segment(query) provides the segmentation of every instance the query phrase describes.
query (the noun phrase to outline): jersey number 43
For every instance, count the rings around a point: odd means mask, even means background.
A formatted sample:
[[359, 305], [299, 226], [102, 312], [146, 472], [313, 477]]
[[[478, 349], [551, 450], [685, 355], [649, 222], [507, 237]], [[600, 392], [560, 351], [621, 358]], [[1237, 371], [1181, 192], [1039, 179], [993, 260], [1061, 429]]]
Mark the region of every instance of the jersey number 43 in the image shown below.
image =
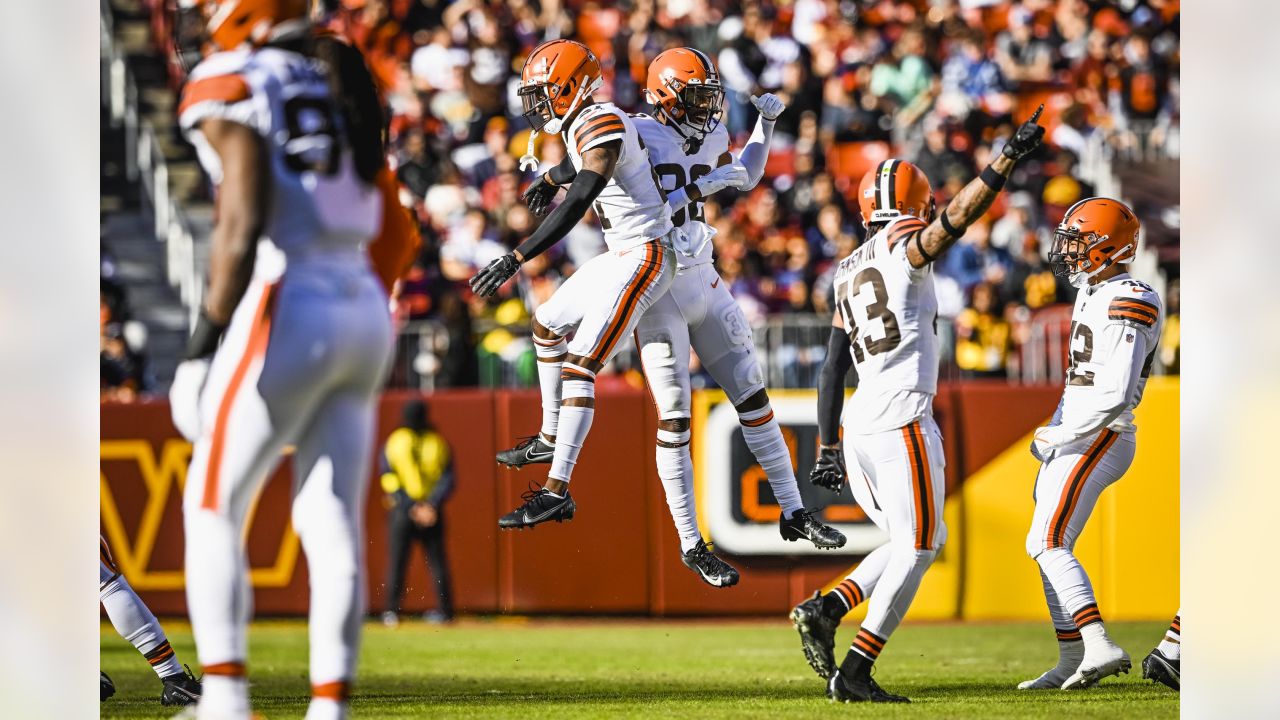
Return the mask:
[[[851, 282], [840, 284], [838, 301], [847, 327], [852, 350], [858, 363], [864, 362], [866, 354], [876, 355], [894, 350], [902, 340], [898, 319], [888, 306], [889, 299], [882, 274], [874, 267], [868, 267], [858, 272]], [[882, 322], [883, 336], [874, 339], [871, 334], [861, 335], [859, 327], [867, 328], [871, 322], [878, 319]], [[870, 292], [870, 301], [862, 297], [864, 292]], [[855, 309], [863, 312], [855, 314]]]

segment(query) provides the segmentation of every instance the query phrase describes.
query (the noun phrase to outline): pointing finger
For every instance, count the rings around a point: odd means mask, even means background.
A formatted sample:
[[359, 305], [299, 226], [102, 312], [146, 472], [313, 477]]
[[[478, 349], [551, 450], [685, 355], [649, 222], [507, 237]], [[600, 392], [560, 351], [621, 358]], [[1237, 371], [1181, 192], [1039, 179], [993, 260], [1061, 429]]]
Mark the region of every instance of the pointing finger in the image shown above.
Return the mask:
[[1042, 102], [1037, 109], [1030, 118], [1028, 122], [1036, 123], [1041, 115], [1044, 108], [1044, 104]]

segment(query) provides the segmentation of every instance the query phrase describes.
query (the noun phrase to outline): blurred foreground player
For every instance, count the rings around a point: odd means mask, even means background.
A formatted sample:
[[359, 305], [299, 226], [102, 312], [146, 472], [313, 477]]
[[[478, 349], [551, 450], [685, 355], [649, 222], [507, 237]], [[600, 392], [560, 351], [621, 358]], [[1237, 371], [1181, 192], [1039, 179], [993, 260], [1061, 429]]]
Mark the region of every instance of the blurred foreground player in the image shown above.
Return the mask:
[[195, 444], [184, 497], [188, 603], [205, 685], [197, 718], [248, 718], [247, 629], [253, 606], [242, 536], [247, 513], [284, 447], [295, 445], [293, 523], [310, 563], [310, 677], [313, 690], [307, 720], [346, 718], [364, 608], [363, 512], [373, 440], [374, 405], [390, 360], [392, 337], [386, 294], [364, 247], [381, 230], [384, 195], [374, 183], [384, 164], [376, 90], [359, 53], [339, 41], [312, 34], [303, 0], [181, 0], [178, 26], [182, 45], [202, 47], [206, 55], [191, 72], [179, 106], [179, 121], [217, 187], [218, 217], [211, 239], [208, 287], [185, 359], [178, 369], [170, 396], [175, 426]]
[[1026, 543], [1027, 553], [1037, 562], [1059, 647], [1058, 665], [1036, 678], [1019, 684], [1019, 689], [1081, 689], [1130, 669], [1131, 659], [1108, 635], [1089, 578], [1072, 550], [1101, 493], [1127, 471], [1136, 453], [1136, 429], [1133, 411], [1140, 402], [1155, 355], [1163, 316], [1161, 299], [1150, 286], [1129, 276], [1125, 267], [1136, 255], [1140, 223], [1133, 211], [1118, 200], [1094, 197], [1080, 201], [1069, 209], [1055, 232], [1049, 259], [1053, 271], [1079, 289], [1070, 326], [1070, 359], [1063, 396], [1050, 423], [1036, 431], [1030, 452], [1042, 462], [1034, 486], [1035, 512]]
[[[942, 518], [945, 489], [943, 443], [932, 410], [938, 371], [937, 303], [930, 265], [963, 235], [966, 227], [987, 212], [1017, 161], [1038, 146], [1045, 130], [1036, 123], [1042, 108], [1017, 130], [991, 165], [962, 189], [943, 212], [935, 213], [931, 187], [920, 169], [903, 160], [887, 159], [861, 181], [858, 198], [870, 239], [839, 264], [835, 278], [836, 309], [827, 358], [819, 380], [820, 457], [811, 476], [814, 483], [838, 493], [845, 479], [845, 459], [851, 460], [850, 486], [856, 501], [876, 526], [888, 533], [889, 541], [872, 551], [850, 576], [825, 597], [817, 593], [791, 613], [810, 666], [828, 681], [827, 696], [840, 701], [907, 702], [907, 698], [886, 692], [871, 678], [872, 666], [911, 605], [922, 578], [947, 539], [947, 530]], [[870, 599], [869, 611], [842, 664], [834, 668], [834, 636], [839, 620], [863, 599]], [[856, 367], [860, 385], [841, 413], [844, 378], [851, 364]], [[843, 423], [843, 452], [837, 426]]]
[[[105, 540], [100, 537], [100, 600], [115, 630], [142, 654], [162, 682], [161, 704], [167, 706], [185, 706], [197, 701], [201, 693], [201, 685], [180, 663], [159, 622], [135, 592], [116, 566]], [[100, 699], [105, 700], [115, 692], [114, 685], [105, 673], [101, 673]]]

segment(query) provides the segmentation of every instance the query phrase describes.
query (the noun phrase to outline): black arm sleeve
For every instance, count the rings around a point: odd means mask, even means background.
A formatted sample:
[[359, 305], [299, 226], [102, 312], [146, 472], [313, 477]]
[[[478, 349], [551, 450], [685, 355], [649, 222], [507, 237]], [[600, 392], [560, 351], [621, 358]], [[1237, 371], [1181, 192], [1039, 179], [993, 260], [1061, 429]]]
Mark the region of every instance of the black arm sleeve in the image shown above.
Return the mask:
[[852, 364], [848, 338], [840, 329], [833, 326], [830, 334], [826, 358], [820, 373], [818, 385], [818, 422], [821, 444], [832, 445], [839, 441], [840, 418], [844, 398], [845, 378]]
[[546, 173], [552, 184], [559, 186], [565, 185], [573, 181], [577, 175], [577, 171], [573, 164], [571, 159], [566, 152], [564, 159], [556, 166]]
[[545, 220], [527, 240], [518, 246], [517, 250], [525, 261], [542, 253], [564, 237], [582, 217], [607, 184], [607, 179], [592, 170], [584, 170], [577, 175], [567, 193], [565, 200], [549, 214]]

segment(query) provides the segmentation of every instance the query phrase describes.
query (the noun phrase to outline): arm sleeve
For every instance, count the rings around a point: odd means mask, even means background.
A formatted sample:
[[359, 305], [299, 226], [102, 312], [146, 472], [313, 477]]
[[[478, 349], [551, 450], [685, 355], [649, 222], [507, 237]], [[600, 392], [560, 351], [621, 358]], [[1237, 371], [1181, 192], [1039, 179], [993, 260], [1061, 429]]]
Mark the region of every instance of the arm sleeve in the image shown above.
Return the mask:
[[607, 179], [590, 169], [579, 172], [569, 189], [563, 202], [555, 208], [529, 238], [518, 246], [517, 250], [525, 260], [535, 257], [548, 249], [566, 235], [581, 219], [591, 204], [602, 191], [607, 183]]
[[832, 325], [829, 338], [827, 353], [818, 381], [818, 419], [820, 440], [825, 446], [838, 442], [841, 413], [844, 399], [845, 377], [852, 363], [847, 337], [841, 329]]
[[746, 191], [755, 187], [763, 177], [769, 153], [769, 149], [774, 128], [775, 122], [766, 120], [760, 116], [747, 143], [738, 155], [739, 161], [747, 168], [749, 185], [741, 190]]
[[1057, 447], [1071, 443], [1094, 434], [1111, 424], [1123, 411], [1141, 379], [1143, 367], [1149, 346], [1147, 334], [1124, 323], [1112, 322], [1106, 326], [1094, 351], [1105, 350], [1108, 361], [1097, 365], [1092, 378], [1092, 385], [1067, 385], [1059, 412], [1059, 424], [1048, 429], [1044, 438], [1050, 446]]
[[566, 153], [562, 161], [546, 173], [552, 184], [559, 186], [565, 185], [573, 181], [577, 174], [577, 170], [574, 165], [570, 156]]

